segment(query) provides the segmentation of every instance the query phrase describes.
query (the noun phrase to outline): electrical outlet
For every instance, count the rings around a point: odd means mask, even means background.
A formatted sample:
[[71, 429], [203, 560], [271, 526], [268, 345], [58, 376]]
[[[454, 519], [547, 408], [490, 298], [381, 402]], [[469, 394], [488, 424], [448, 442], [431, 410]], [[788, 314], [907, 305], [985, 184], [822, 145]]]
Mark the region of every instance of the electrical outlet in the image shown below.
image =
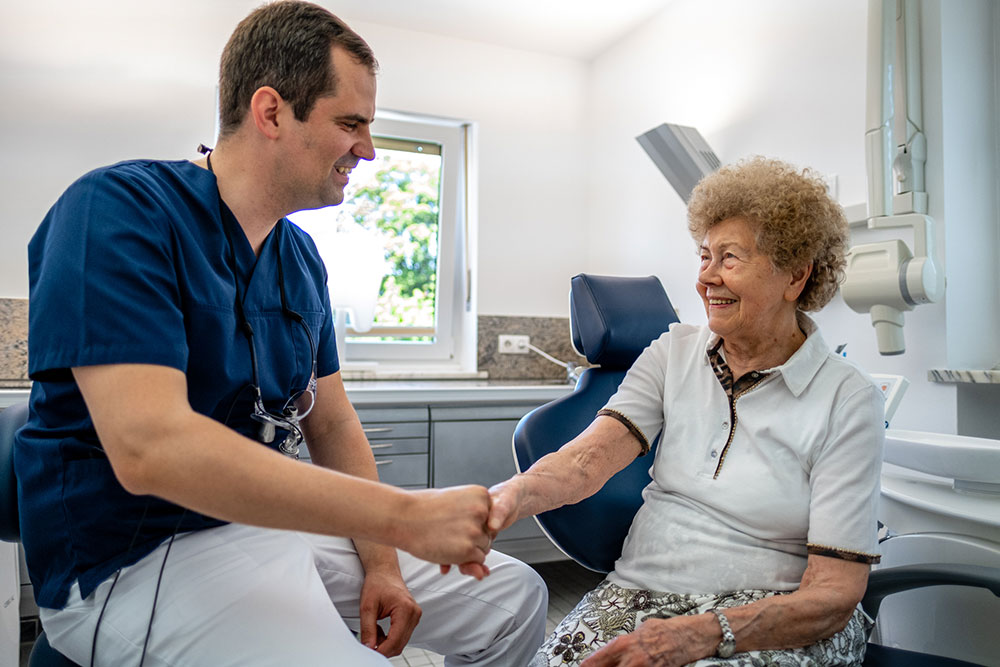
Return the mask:
[[530, 336], [526, 335], [499, 335], [499, 340], [498, 349], [501, 354], [526, 354], [529, 352]]

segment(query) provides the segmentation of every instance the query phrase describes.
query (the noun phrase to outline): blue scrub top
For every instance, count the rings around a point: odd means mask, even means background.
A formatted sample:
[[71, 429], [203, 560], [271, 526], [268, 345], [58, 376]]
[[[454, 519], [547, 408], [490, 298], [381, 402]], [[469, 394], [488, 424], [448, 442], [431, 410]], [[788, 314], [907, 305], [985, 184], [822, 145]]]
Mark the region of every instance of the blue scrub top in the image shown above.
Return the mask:
[[[215, 175], [189, 162], [130, 161], [95, 170], [74, 183], [53, 206], [29, 244], [29, 374], [32, 380], [30, 419], [15, 440], [15, 469], [19, 484], [22, 539], [38, 605], [61, 609], [73, 581], [79, 580], [83, 598], [117, 569], [137, 561], [174, 533], [220, 525], [219, 520], [192, 512], [156, 497], [131, 495], [116, 481], [70, 370], [80, 366], [123, 363], [157, 364], [178, 369], [187, 374], [188, 400], [195, 410], [253, 438], [259, 425], [251, 419], [251, 357], [246, 337], [237, 329], [235, 280], [227, 258], [229, 247], [224, 230]], [[276, 260], [280, 252], [289, 307], [303, 316], [317, 342], [318, 376], [326, 376], [339, 370], [325, 268], [310, 237], [283, 218], [267, 238], [258, 257], [240, 228], [234, 229], [236, 267], [247, 318], [253, 328], [262, 394], [269, 409], [279, 411], [291, 394], [305, 387], [311, 371], [311, 354], [305, 330], [282, 314]]]

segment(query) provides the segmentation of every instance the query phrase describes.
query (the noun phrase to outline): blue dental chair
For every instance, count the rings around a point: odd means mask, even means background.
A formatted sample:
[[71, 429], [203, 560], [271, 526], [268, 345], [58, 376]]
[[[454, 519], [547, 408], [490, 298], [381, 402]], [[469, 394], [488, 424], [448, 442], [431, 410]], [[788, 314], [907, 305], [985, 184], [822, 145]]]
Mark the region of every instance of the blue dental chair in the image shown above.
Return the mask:
[[[7, 408], [0, 412], [0, 539], [10, 542], [20, 542], [20, 531], [17, 498], [17, 483], [14, 472], [13, 459], [13, 441], [15, 433], [28, 419], [28, 403], [21, 403]], [[66, 658], [50, 646], [43, 631], [36, 639], [29, 658], [29, 667], [78, 667], [75, 663]]]
[[[520, 420], [513, 435], [513, 452], [517, 471], [523, 471], [582, 432], [614, 393], [640, 352], [678, 319], [657, 277], [633, 278], [581, 274], [571, 279], [570, 309], [571, 333], [574, 347], [598, 368], [585, 369], [573, 393], [534, 409]], [[649, 456], [639, 457], [610, 480], [598, 493], [581, 502], [537, 515], [536, 522], [559, 550], [584, 567], [605, 574], [613, 569], [634, 516], [642, 502], [641, 492], [651, 480], [649, 472], [656, 446], [654, 441]], [[1000, 597], [1000, 569], [950, 564], [934, 564], [873, 570], [862, 606], [875, 619], [883, 598], [894, 593], [933, 585], [960, 585], [987, 588]], [[977, 667], [972, 663], [868, 643], [864, 667]]]
[[[583, 431], [615, 391], [641, 351], [678, 319], [659, 279], [655, 277], [615, 277], [581, 274], [571, 278], [570, 317], [572, 342], [577, 351], [598, 367], [584, 370], [573, 393], [537, 408], [525, 415], [516, 427], [513, 439], [516, 469], [520, 472], [528, 469], [533, 462], [564, 444]], [[612, 570], [635, 514], [642, 503], [640, 492], [650, 481], [649, 471], [657, 443], [652, 443], [650, 454], [638, 458], [617, 474], [596, 494], [574, 505], [566, 506], [538, 515], [536, 519], [542, 530], [559, 549], [588, 569], [604, 573]]]

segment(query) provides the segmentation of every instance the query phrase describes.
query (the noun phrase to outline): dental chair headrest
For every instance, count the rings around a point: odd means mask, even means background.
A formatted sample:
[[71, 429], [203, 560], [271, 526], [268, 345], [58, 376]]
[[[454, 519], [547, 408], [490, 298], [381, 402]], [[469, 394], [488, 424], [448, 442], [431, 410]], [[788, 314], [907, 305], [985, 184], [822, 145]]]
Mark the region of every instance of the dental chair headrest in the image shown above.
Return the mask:
[[644, 349], [678, 320], [675, 312], [658, 278], [654, 276], [642, 277], [626, 277], [579, 274], [571, 279], [570, 306], [571, 335], [574, 348], [590, 362], [609, 370], [629, 368]]

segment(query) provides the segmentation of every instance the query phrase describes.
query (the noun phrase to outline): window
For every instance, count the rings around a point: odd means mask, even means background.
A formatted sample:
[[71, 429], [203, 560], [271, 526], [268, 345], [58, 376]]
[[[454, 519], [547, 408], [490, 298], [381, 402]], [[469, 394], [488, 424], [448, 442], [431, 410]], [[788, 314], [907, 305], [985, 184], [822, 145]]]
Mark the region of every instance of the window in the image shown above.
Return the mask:
[[475, 369], [475, 324], [468, 245], [470, 222], [468, 213], [470, 124], [380, 111], [371, 129], [377, 157], [371, 162], [362, 161], [352, 173], [343, 205], [293, 214], [288, 217], [313, 237], [330, 273], [331, 301], [338, 314], [338, 342], [344, 371], [364, 369], [423, 368], [455, 371]]

